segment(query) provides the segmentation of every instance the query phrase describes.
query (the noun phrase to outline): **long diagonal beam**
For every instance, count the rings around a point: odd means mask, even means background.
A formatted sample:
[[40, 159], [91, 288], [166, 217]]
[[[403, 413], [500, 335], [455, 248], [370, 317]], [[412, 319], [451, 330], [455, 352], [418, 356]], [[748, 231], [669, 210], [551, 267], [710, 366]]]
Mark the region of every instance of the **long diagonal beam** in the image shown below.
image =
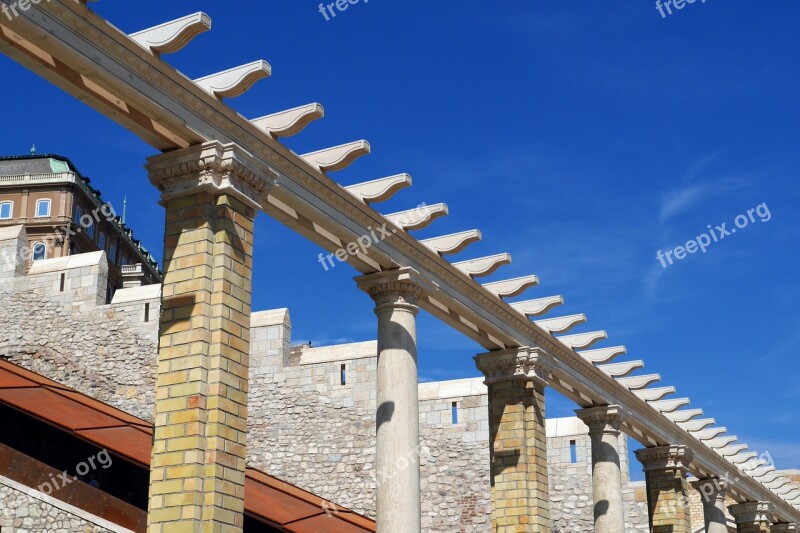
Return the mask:
[[[278, 184], [264, 211], [331, 252], [387, 223], [384, 217], [199, 86], [135, 42], [79, 2], [72, 0], [54, 0], [33, 5], [12, 20], [0, 19], [0, 51], [128, 129], [161, 152], [213, 140], [238, 144], [274, 171]], [[740, 472], [735, 465], [712, 450], [548, 332], [542, 329], [407, 233], [399, 231], [372, 245], [367, 254], [347, 259], [362, 274], [405, 266], [415, 269], [439, 290], [419, 303], [424, 309], [490, 350], [521, 346], [540, 346], [557, 359], [550, 385], [583, 406], [618, 404], [625, 414], [625, 431], [645, 445], [684, 444], [696, 453], [690, 470], [702, 478]], [[741, 500], [773, 502], [778, 516], [788, 522], [800, 522], [800, 512], [754, 479], [743, 474], [732, 492]]]

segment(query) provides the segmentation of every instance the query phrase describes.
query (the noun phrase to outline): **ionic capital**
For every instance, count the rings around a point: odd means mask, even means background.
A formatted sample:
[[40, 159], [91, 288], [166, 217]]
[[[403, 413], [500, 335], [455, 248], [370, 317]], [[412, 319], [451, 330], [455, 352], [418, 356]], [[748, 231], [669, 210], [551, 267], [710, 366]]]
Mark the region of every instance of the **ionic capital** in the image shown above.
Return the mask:
[[620, 407], [615, 405], [609, 406], [602, 406], [576, 410], [576, 414], [589, 428], [590, 437], [597, 434], [611, 434], [620, 435], [620, 427], [622, 420], [622, 413]]
[[521, 347], [506, 350], [491, 352], [478, 355], [474, 359], [478, 368], [486, 377], [485, 384], [489, 384], [512, 380], [522, 380], [535, 381], [546, 386], [555, 363], [551, 356], [540, 348]]
[[640, 449], [635, 452], [638, 459], [642, 465], [645, 472], [660, 470], [677, 469], [685, 472], [693, 459], [693, 453], [688, 447], [680, 445], [668, 445], [664, 446]]
[[229, 194], [258, 211], [264, 203], [277, 175], [275, 171], [258, 162], [248, 153], [236, 144], [223, 144], [217, 141], [211, 141], [206, 143], [166, 153], [149, 158], [146, 165], [151, 183], [157, 187], [162, 194], [162, 203], [178, 197], [205, 191], [215, 194]]
[[418, 272], [411, 268], [406, 267], [398, 269], [380, 272], [359, 277], [355, 279], [359, 288], [369, 294], [376, 304], [375, 311], [376, 313], [389, 308], [403, 308], [416, 313], [418, 309], [417, 304], [418, 299], [427, 293], [433, 293], [436, 289], [431, 283], [421, 277]]
[[749, 502], [745, 503], [732, 505], [728, 507], [730, 513], [734, 518], [737, 524], [756, 524], [771, 523], [774, 518], [774, 507], [772, 503], [768, 502]]

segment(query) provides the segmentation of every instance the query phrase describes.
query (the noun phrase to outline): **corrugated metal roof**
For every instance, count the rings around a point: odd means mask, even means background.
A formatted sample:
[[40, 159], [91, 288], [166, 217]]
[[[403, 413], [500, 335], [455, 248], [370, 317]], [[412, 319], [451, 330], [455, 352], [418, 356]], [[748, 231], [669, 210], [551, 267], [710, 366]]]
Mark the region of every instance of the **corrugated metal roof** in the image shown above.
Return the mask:
[[[151, 424], [28, 370], [0, 358], [0, 402], [41, 420], [64, 431], [125, 458], [142, 468], [149, 469], [153, 430]], [[333, 505], [320, 497], [257, 470], [248, 468], [246, 473], [245, 512], [256, 519], [288, 533], [375, 533], [376, 527], [374, 522], [345, 508]]]

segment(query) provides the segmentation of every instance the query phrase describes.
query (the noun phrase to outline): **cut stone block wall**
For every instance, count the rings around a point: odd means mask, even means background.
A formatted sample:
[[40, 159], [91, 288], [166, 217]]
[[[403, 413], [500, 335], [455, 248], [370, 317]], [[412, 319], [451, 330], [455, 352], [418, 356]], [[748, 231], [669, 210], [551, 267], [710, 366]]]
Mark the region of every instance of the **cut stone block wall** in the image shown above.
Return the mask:
[[80, 510], [6, 478], [0, 475], [0, 533], [121, 533], [129, 531], [98, 519]]

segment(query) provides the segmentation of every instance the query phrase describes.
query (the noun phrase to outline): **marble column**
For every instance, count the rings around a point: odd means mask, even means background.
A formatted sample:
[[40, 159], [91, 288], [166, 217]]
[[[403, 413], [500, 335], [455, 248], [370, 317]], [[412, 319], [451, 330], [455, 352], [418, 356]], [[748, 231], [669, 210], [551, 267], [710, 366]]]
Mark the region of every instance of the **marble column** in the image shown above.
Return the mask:
[[492, 531], [502, 533], [545, 533], [550, 531], [549, 490], [547, 466], [547, 446], [544, 391], [553, 365], [551, 357], [539, 348], [515, 348], [478, 355], [475, 359], [478, 368], [485, 374], [488, 387], [491, 471]]
[[356, 278], [359, 288], [368, 293], [375, 301], [375, 312], [378, 318], [377, 405], [376, 420], [377, 530], [382, 533], [419, 533], [421, 529], [420, 469], [419, 462], [419, 411], [416, 327], [417, 299], [423, 295], [425, 283], [414, 269], [402, 268], [397, 270], [382, 272]]
[[621, 421], [619, 406], [602, 406], [575, 411], [577, 415], [589, 428], [592, 452], [593, 514], [596, 533], [625, 533], [625, 520], [619, 450], [620, 425]]
[[636, 451], [636, 456], [642, 464], [645, 473], [650, 526], [652, 533], [692, 533], [688, 493], [687, 468], [693, 457], [691, 450], [684, 446], [674, 445], [663, 446], [643, 449]]
[[711, 479], [705, 479], [692, 482], [692, 486], [700, 492], [704, 513], [704, 520], [706, 533], [728, 533], [725, 499], [727, 490], [724, 480], [719, 478], [713, 478]]
[[728, 508], [736, 523], [738, 533], [770, 533], [773, 520], [773, 505], [768, 502], [750, 502], [728, 506]]

